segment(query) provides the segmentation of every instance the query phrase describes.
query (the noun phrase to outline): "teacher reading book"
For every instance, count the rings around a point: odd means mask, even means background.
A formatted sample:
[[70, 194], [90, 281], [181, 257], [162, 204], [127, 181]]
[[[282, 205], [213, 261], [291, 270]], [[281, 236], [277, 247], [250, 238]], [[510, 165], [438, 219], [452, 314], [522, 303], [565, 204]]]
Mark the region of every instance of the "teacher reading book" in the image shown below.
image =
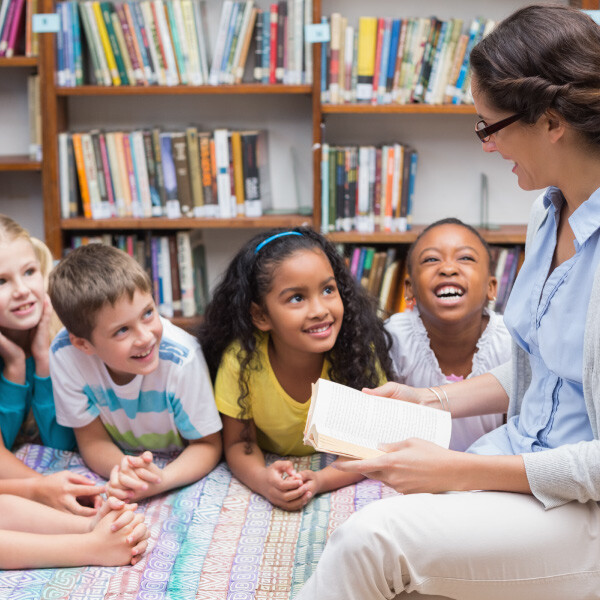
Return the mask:
[[453, 417], [498, 412], [508, 407], [508, 423], [480, 438], [463, 454], [416, 439], [386, 446], [387, 454], [373, 459], [347, 462], [338, 468], [381, 480], [405, 495], [375, 502], [356, 513], [332, 534], [316, 571], [298, 596], [298, 600], [364, 600], [415, 597], [473, 600], [552, 600], [600, 598], [600, 272], [600, 27], [579, 10], [559, 5], [533, 5], [514, 12], [472, 50], [472, 94], [479, 119], [475, 132], [485, 152], [496, 152], [511, 164], [519, 186], [524, 190], [547, 189], [534, 205], [528, 230], [526, 259], [516, 281], [505, 312], [505, 321], [514, 341], [512, 362], [484, 375], [429, 391], [389, 383], [375, 391], [382, 395], [442, 407], [438, 396], [447, 399]]

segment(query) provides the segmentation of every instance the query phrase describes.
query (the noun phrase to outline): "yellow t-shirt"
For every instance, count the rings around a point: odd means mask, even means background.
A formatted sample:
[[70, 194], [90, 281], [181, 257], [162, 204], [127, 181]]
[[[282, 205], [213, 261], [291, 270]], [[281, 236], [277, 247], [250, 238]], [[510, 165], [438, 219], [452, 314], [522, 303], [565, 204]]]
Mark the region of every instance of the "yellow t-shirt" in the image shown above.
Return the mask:
[[[265, 334], [258, 334], [257, 358], [260, 368], [249, 370], [249, 417], [253, 419], [257, 432], [257, 443], [262, 450], [282, 455], [304, 456], [314, 453], [314, 449], [303, 444], [303, 432], [310, 405], [309, 399], [304, 403], [297, 402], [286, 393], [275, 376], [268, 357], [268, 344], [269, 336]], [[225, 415], [239, 419], [240, 408], [237, 402], [240, 393], [238, 381], [239, 377], [239, 363], [237, 357], [240, 347], [239, 342], [233, 342], [224, 353], [217, 374], [215, 385], [215, 398], [218, 410]], [[329, 361], [325, 360], [320, 378], [328, 379]]]

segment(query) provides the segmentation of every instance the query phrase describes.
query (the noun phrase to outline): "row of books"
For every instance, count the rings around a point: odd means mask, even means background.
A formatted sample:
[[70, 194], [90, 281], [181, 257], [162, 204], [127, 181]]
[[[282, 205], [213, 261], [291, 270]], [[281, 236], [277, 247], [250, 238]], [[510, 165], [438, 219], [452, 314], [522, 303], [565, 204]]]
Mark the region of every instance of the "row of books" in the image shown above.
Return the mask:
[[366, 233], [377, 231], [405, 231], [410, 228], [418, 155], [414, 149], [399, 143], [380, 146], [333, 146], [322, 144], [321, 171], [322, 193], [321, 198], [322, 222], [322, 232], [357, 230]]
[[203, 313], [208, 300], [208, 291], [204, 248], [199, 232], [180, 231], [169, 235], [158, 235], [150, 233], [130, 235], [126, 234], [113, 235], [107, 234], [96, 236], [72, 236], [71, 241], [71, 248], [92, 243], [102, 243], [117, 247], [134, 257], [147, 272], [152, 280], [154, 297], [159, 309], [160, 314], [168, 318], [181, 316], [190, 317]]
[[496, 300], [491, 304], [490, 308], [503, 315], [511, 291], [518, 272], [524, 260], [524, 250], [523, 246], [515, 246], [510, 248], [498, 246], [491, 246], [492, 260], [492, 271], [496, 278], [498, 283]]
[[[312, 23], [312, 0], [280, 0], [270, 4], [269, 10], [258, 10], [256, 20], [254, 40], [255, 51], [253, 77], [259, 83], [312, 84], [312, 44], [305, 39], [305, 26]], [[225, 0], [223, 10], [224, 15], [226, 8], [227, 0]]]
[[37, 56], [39, 51], [39, 35], [32, 30], [32, 17], [38, 10], [38, 0], [0, 0], [0, 57], [12, 57], [16, 55]]
[[469, 58], [472, 47], [493, 28], [494, 21], [476, 17], [466, 29], [462, 19], [413, 18], [397, 19], [369, 17], [360, 17], [357, 30], [339, 13], [333, 13], [329, 19], [323, 17], [324, 22], [330, 22], [330, 41], [326, 43], [322, 54], [321, 75], [321, 99], [323, 103], [340, 104], [346, 103], [397, 104], [419, 103], [434, 104], [451, 103], [456, 104], [471, 103]]
[[240, 83], [244, 77], [251, 41], [256, 38], [256, 51], [252, 54], [261, 60], [253, 74], [263, 81], [263, 60], [267, 61], [265, 83], [310, 83], [313, 63], [305, 57], [312, 56], [304, 38], [304, 26], [312, 16], [312, 0], [281, 0], [264, 11], [256, 8], [254, 0], [235, 1], [223, 0], [214, 49], [209, 42], [206, 8], [204, 0], [130, 0], [119, 2], [91, 0], [80, 1], [68, 0], [56, 6], [61, 25], [57, 38], [57, 85], [62, 86], [78, 86], [88, 83], [107, 86], [136, 85], [212, 85]]
[[119, 217], [193, 217], [230, 218], [238, 216], [259, 217], [270, 202], [266, 131], [231, 131], [221, 128], [208, 133], [191, 126], [184, 131], [162, 131], [157, 128], [126, 132], [93, 130], [88, 132], [60, 133], [58, 137], [60, 198], [62, 219], [80, 216], [96, 219]]

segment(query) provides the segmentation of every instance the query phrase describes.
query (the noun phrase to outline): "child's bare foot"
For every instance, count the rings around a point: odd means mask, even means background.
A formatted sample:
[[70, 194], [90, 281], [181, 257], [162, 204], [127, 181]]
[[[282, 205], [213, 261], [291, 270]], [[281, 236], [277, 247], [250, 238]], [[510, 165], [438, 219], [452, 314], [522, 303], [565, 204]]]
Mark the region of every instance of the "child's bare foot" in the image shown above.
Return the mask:
[[147, 539], [149, 534], [146, 527], [143, 514], [133, 512], [138, 505], [128, 505], [111, 496], [100, 509], [96, 522], [92, 524], [92, 528], [89, 534], [91, 542], [90, 547], [90, 564], [106, 566], [118, 566], [137, 563], [147, 547]]

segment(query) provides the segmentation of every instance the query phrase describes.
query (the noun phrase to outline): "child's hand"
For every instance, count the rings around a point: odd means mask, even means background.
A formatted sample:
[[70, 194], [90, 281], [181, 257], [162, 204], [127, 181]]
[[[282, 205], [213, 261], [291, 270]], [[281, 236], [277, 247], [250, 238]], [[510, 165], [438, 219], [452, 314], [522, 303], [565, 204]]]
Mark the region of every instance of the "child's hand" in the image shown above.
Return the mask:
[[309, 470], [299, 471], [298, 475], [302, 478], [302, 480], [306, 489], [305, 498], [307, 503], [317, 494], [321, 493], [321, 483], [320, 472], [316, 471]]
[[294, 470], [291, 462], [282, 460], [273, 463], [264, 469], [262, 493], [272, 504], [286, 510], [291, 511], [300, 510], [308, 501], [311, 498], [306, 496], [307, 491], [300, 475]]
[[32, 499], [60, 510], [83, 516], [90, 516], [95, 515], [102, 501], [100, 496], [105, 490], [104, 486], [97, 486], [89, 479], [79, 474], [68, 471], [60, 471], [60, 472], [32, 479], [33, 492]]
[[40, 320], [36, 328], [32, 330], [31, 347], [31, 353], [34, 359], [36, 367], [36, 374], [40, 377], [47, 377], [49, 374], [49, 357], [50, 335], [50, 321], [52, 313], [52, 308], [49, 296], [46, 294], [44, 301], [42, 313]]
[[138, 507], [137, 503], [127, 504], [113, 496], [109, 496], [101, 505], [96, 515], [90, 518], [90, 525], [89, 530], [92, 531], [100, 520], [106, 516], [111, 510], [121, 511], [118, 517], [111, 525], [111, 531], [117, 531], [131, 523], [134, 518], [134, 512]]
[[146, 451], [138, 457], [130, 456], [124, 456], [120, 465], [116, 465], [111, 471], [109, 483], [107, 485], [107, 491], [122, 500], [138, 500], [158, 493], [157, 485], [161, 483], [162, 479], [162, 471], [158, 466], [153, 463], [153, 456], [151, 452]]
[[143, 514], [133, 512], [134, 505], [127, 505], [114, 498], [108, 498], [104, 509], [106, 512], [95, 524], [90, 534], [91, 542], [89, 546], [90, 555], [89, 560], [90, 564], [108, 566], [135, 565], [147, 548], [147, 541], [149, 534], [145, 524]]
[[0, 333], [0, 356], [4, 362], [4, 367], [3, 374], [6, 379], [14, 383], [24, 385], [26, 380], [26, 355], [22, 348]]

